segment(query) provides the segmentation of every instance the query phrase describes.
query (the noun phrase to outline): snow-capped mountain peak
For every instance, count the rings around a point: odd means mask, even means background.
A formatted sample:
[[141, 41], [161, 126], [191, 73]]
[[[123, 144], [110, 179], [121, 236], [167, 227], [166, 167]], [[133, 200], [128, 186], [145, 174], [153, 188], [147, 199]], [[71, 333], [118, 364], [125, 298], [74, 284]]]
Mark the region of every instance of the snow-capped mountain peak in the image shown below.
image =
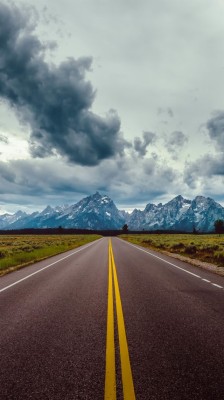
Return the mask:
[[195, 229], [202, 232], [210, 231], [214, 231], [214, 223], [216, 219], [224, 219], [224, 208], [212, 199], [201, 196], [197, 196], [193, 201], [186, 199], [179, 195], [164, 205], [159, 204], [158, 206], [151, 204], [147, 204], [144, 211], [133, 211], [128, 221], [130, 229], [136, 230], [180, 230], [192, 232]]
[[198, 196], [193, 200], [184, 199], [180, 194], [165, 204], [161, 203], [157, 205], [148, 203], [143, 211], [136, 209], [130, 214], [124, 211], [119, 211], [111, 198], [106, 195], [101, 195], [98, 191], [95, 194], [85, 197], [77, 203], [70, 205], [57, 206], [53, 208], [49, 205], [41, 212], [35, 212], [30, 215], [18, 210], [14, 215], [6, 214], [0, 215], [0, 229], [46, 228], [56, 228], [60, 226], [66, 228], [89, 229], [121, 229], [126, 222], [131, 230], [176, 230], [191, 231], [195, 229], [202, 232], [210, 231], [214, 231], [214, 222], [218, 219], [224, 219], [224, 208], [212, 199], [201, 196]]

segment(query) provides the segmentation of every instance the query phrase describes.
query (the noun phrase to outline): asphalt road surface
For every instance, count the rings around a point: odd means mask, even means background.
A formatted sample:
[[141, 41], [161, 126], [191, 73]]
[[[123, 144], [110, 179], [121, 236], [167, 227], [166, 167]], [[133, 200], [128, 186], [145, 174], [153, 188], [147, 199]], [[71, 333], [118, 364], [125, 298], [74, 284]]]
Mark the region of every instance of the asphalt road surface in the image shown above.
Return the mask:
[[219, 400], [224, 399], [224, 278], [155, 252], [125, 242], [117, 238], [104, 238], [80, 248], [51, 258], [7, 275], [0, 279], [0, 400], [53, 399], [132, 400], [136, 399], [149, 400]]

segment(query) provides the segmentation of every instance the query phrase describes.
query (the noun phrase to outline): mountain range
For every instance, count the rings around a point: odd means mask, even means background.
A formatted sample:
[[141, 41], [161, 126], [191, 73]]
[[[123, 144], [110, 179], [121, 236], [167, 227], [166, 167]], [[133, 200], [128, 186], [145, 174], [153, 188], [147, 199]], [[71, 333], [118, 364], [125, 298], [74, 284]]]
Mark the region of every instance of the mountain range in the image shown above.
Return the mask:
[[202, 196], [198, 196], [193, 200], [188, 200], [179, 195], [164, 205], [161, 203], [157, 205], [151, 203], [147, 204], [144, 210], [134, 209], [132, 213], [130, 214], [117, 208], [112, 199], [97, 192], [96, 193], [81, 200], [77, 203], [72, 205], [66, 205], [54, 207], [48, 206], [41, 212], [34, 212], [31, 214], [19, 211], [14, 214], [6, 214], [0, 215], [0, 230], [34, 228], [56, 228], [60, 227], [67, 228], [100, 230], [121, 229], [125, 223], [128, 224], [129, 230], [174, 230], [191, 232], [195, 229], [201, 232], [207, 232], [214, 231], [214, 222], [218, 219], [224, 219], [224, 208], [212, 199]]

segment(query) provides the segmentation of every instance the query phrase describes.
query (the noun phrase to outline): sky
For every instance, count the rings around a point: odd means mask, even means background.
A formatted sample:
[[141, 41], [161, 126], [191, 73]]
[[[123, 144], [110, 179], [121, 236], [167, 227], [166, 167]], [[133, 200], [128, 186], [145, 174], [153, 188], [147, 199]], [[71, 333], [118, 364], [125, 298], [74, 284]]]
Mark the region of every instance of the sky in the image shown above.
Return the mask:
[[130, 211], [135, 208], [143, 209], [147, 203], [165, 203], [180, 194], [189, 200], [198, 195], [211, 197], [224, 206], [223, 177], [224, 179], [224, 0], [138, 0], [54, 0], [0, 1], [0, 213], [9, 212], [42, 210], [48, 203], [52, 206], [75, 203], [81, 199], [98, 191], [111, 197], [119, 209]]

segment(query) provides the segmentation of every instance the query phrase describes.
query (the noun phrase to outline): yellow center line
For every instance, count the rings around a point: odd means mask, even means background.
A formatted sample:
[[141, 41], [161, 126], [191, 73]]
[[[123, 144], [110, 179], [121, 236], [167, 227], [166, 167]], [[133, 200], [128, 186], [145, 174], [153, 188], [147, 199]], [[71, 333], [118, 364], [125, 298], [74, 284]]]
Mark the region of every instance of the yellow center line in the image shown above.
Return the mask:
[[105, 393], [104, 400], [116, 400], [116, 384], [115, 361], [115, 356], [114, 333], [114, 317], [113, 294], [112, 270], [111, 258], [110, 249], [110, 242], [109, 245], [109, 267], [108, 290], [108, 297], [107, 320], [107, 329], [106, 352], [106, 363], [105, 386]]
[[[109, 307], [109, 303], [113, 302], [113, 288], [112, 279], [114, 284], [118, 329], [119, 344], [120, 350], [121, 370], [122, 376], [123, 396], [124, 400], [136, 400], [135, 394], [129, 354], [126, 334], [121, 300], [119, 287], [115, 263], [113, 253], [111, 241], [109, 243], [109, 272], [108, 295], [107, 337], [106, 360], [106, 368], [105, 391], [105, 395], [104, 399], [111, 399], [116, 400], [116, 382], [114, 385], [114, 378], [116, 381], [115, 370], [115, 361], [114, 338], [114, 316], [112, 319], [109, 311], [114, 311], [110, 304], [110, 310]], [[114, 387], [113, 397], [109, 395], [109, 390], [113, 385], [113, 389]], [[112, 371], [111, 375], [107, 368], [110, 368], [110, 362], [112, 365]], [[110, 356], [111, 353], [111, 360], [108, 359]], [[111, 320], [109, 325], [108, 320]], [[110, 301], [109, 298], [109, 293], [110, 295]]]

